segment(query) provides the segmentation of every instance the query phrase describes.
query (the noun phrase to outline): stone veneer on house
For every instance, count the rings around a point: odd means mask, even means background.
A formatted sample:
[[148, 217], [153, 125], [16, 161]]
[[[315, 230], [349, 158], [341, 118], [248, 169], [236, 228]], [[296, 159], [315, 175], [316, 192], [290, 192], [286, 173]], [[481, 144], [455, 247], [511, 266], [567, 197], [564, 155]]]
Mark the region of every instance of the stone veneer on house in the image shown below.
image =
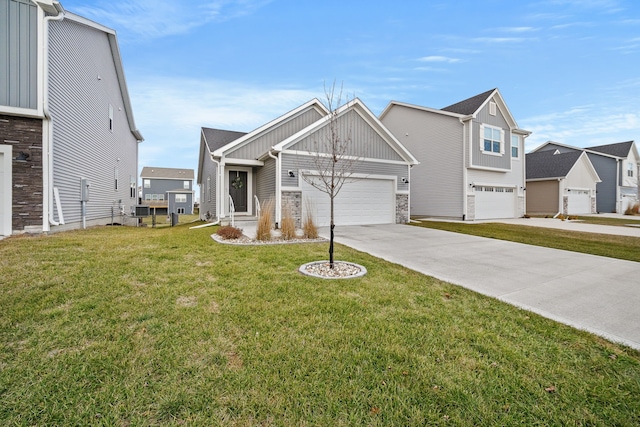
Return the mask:
[[[42, 232], [43, 218], [43, 167], [42, 120], [38, 119], [0, 115], [0, 144], [11, 145], [13, 153], [12, 168], [12, 189], [13, 193], [12, 208], [12, 229], [16, 232], [34, 231]], [[29, 155], [26, 161], [15, 160], [22, 152]]]

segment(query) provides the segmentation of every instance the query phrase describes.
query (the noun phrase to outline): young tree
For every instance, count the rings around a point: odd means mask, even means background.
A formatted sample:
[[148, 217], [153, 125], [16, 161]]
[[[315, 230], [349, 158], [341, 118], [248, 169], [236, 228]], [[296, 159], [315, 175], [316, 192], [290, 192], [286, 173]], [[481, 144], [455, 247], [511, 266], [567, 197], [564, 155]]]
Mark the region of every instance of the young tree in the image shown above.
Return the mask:
[[301, 174], [302, 178], [309, 184], [329, 196], [330, 206], [330, 237], [329, 254], [330, 268], [334, 269], [334, 211], [335, 199], [344, 184], [355, 181], [353, 177], [354, 167], [363, 158], [354, 154], [351, 127], [346, 121], [346, 117], [341, 121], [339, 116], [341, 112], [340, 106], [342, 99], [342, 85], [339, 92], [335, 92], [335, 81], [329, 90], [325, 86], [325, 91], [327, 107], [330, 112], [326, 119], [328, 123], [324, 131], [313, 143], [312, 151], [310, 150], [312, 164], [318, 175]]

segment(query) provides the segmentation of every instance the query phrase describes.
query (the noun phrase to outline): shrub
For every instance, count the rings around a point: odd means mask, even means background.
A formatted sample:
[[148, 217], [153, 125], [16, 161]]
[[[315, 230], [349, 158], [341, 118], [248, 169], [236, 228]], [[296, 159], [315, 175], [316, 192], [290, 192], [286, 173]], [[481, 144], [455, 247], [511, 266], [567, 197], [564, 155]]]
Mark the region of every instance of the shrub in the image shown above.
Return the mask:
[[266, 241], [271, 240], [272, 218], [272, 213], [274, 205], [273, 200], [269, 199], [262, 207], [258, 221], [256, 233], [256, 239], [260, 241]]
[[303, 237], [307, 239], [318, 239], [318, 232], [317, 227], [314, 222], [312, 215], [308, 209], [304, 220], [303, 227]]
[[285, 240], [290, 240], [296, 238], [295, 229], [295, 221], [291, 214], [291, 211], [288, 206], [284, 210], [281, 224], [281, 228], [282, 238]]
[[228, 226], [223, 226], [218, 229], [216, 233], [216, 234], [220, 236], [224, 239], [237, 239], [241, 237], [242, 235], [242, 230], [238, 228], [234, 227], [230, 225], [226, 225]]
[[624, 214], [627, 215], [638, 215], [640, 212], [640, 204], [636, 204], [632, 205], [629, 205], [625, 211]]

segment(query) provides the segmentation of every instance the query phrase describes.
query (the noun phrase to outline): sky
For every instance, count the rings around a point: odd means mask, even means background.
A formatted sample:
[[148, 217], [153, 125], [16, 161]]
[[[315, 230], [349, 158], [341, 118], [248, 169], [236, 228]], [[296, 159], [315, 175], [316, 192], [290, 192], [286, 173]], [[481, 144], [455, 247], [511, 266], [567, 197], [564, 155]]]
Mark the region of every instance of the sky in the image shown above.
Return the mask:
[[268, 0], [60, 0], [65, 9], [116, 30], [136, 124], [145, 139], [139, 149], [139, 165], [197, 169], [201, 127], [249, 132], [314, 98], [326, 100], [326, 91], [335, 83], [342, 88], [344, 99], [359, 98], [378, 116], [391, 100], [439, 109], [497, 87], [520, 128], [533, 132], [526, 140], [526, 152], [549, 140], [584, 147], [640, 139], [640, 3], [636, 0], [456, 0], [348, 1]]

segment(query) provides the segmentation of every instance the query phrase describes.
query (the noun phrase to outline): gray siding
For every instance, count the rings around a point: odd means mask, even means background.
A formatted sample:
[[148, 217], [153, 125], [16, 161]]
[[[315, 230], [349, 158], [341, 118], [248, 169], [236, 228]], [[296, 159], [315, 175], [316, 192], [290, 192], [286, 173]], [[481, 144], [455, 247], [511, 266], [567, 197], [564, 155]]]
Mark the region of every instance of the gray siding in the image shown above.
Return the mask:
[[547, 214], [554, 215], [560, 211], [559, 202], [559, 181], [555, 180], [550, 180], [548, 181], [543, 181], [527, 182], [526, 213], [529, 214]]
[[261, 168], [256, 168], [256, 189], [255, 193], [259, 200], [262, 206], [267, 200], [272, 199], [275, 203], [276, 185], [276, 163], [275, 159], [269, 158]]
[[456, 117], [451, 117], [396, 105], [381, 119], [383, 123], [417, 159], [421, 163], [411, 168], [411, 215], [447, 217], [463, 217], [463, 198], [465, 194], [463, 187], [464, 160], [463, 154], [463, 126]]
[[[353, 168], [353, 173], [357, 174], [372, 175], [385, 175], [397, 177], [397, 186], [396, 191], [409, 191], [409, 184], [400, 182], [402, 177], [408, 177], [409, 170], [409, 166], [405, 164], [394, 164], [374, 162], [360, 161], [355, 164]], [[282, 163], [282, 187], [298, 187], [300, 183], [298, 170], [316, 170], [317, 168], [314, 163], [312, 156], [301, 156], [281, 153]], [[295, 178], [289, 177], [288, 170], [295, 170]]]
[[557, 150], [561, 153], [565, 153], [570, 152], [579, 151], [579, 150], [564, 146], [551, 143], [542, 147], [540, 151]]
[[273, 146], [281, 142], [287, 138], [315, 122], [322, 117], [317, 110], [311, 108], [305, 111], [300, 114], [291, 118], [275, 127], [270, 129], [265, 133], [254, 140], [250, 140], [249, 143], [243, 145], [228, 153], [225, 157], [233, 158], [252, 159], [256, 159], [263, 155]]
[[[137, 183], [137, 154], [138, 144], [131, 132], [124, 109], [124, 104], [107, 35], [101, 31], [65, 19], [50, 24], [50, 110], [53, 122], [53, 146], [54, 168], [53, 185], [59, 189], [63, 214], [67, 223], [81, 222], [80, 197], [80, 177], [90, 179], [90, 200], [87, 205], [87, 220], [96, 221], [110, 218], [112, 207], [122, 204], [128, 213], [137, 200], [137, 194], [130, 198], [129, 180], [131, 176]], [[113, 106], [113, 130], [109, 130], [109, 105]], [[114, 175], [117, 168], [120, 184], [116, 190]]]
[[[402, 157], [382, 138], [362, 116], [352, 109], [346, 114], [340, 117], [337, 122], [337, 134], [343, 138], [351, 138], [346, 154], [353, 156], [388, 160], [403, 161]], [[327, 125], [320, 129], [289, 148], [289, 149], [316, 152], [331, 152], [326, 148], [330, 147], [331, 141], [329, 126]]]
[[37, 109], [37, 7], [28, 0], [0, 0], [0, 105], [32, 109]]
[[[473, 121], [472, 128], [473, 141], [471, 150], [472, 156], [472, 165], [476, 166], [502, 169], [509, 170], [511, 167], [511, 135], [509, 126], [505, 118], [498, 107], [495, 116], [489, 114], [489, 109], [488, 104], [481, 110]], [[499, 156], [482, 153], [481, 148], [483, 141], [483, 135], [480, 134], [480, 128], [481, 124], [489, 125], [504, 129], [504, 154]]]
[[[188, 180], [165, 179], [151, 178], [152, 179], [146, 178], [143, 177], [142, 188], [142, 197], [144, 202], [146, 194], [165, 194], [165, 201], [166, 199], [166, 194], [168, 191], [181, 190], [185, 190], [185, 192], [190, 192], [192, 189], [192, 181]], [[150, 180], [150, 187], [145, 189], [144, 182], [145, 178]], [[189, 188], [185, 189], [183, 186], [183, 181], [189, 181]]]
[[617, 160], [591, 153], [587, 153], [588, 156], [600, 178], [601, 182], [596, 184], [597, 197], [596, 198], [596, 208], [599, 213], [609, 213], [616, 212], [617, 175]]

